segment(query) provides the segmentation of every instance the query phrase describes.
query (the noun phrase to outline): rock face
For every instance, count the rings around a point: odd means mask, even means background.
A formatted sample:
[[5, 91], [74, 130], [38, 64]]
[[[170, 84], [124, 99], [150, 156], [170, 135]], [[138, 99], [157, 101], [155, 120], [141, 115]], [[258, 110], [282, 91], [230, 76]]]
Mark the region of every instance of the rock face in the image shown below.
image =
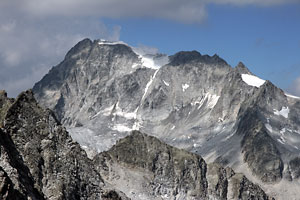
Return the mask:
[[[239, 172], [245, 172], [248, 178], [260, 184], [276, 197], [285, 198], [287, 194], [292, 198], [297, 198], [296, 188], [300, 186], [295, 164], [300, 152], [300, 98], [288, 95], [268, 81], [264, 81], [251, 73], [242, 62], [237, 67], [233, 68], [217, 55], [212, 56], [202, 55], [196, 51], [190, 51], [179, 52], [171, 56], [142, 54], [134, 48], [120, 42], [114, 42], [92, 41], [86, 38], [70, 50], [63, 61], [51, 70], [42, 80], [35, 84], [33, 91], [39, 103], [43, 106], [54, 110], [56, 116], [68, 130], [72, 136], [88, 152], [90, 157], [109, 149], [121, 138], [125, 137], [133, 130], [139, 130], [144, 133], [155, 136], [170, 145], [199, 154], [208, 162], [218, 162], [224, 167], [228, 166]], [[282, 192], [277, 189], [276, 184], [284, 187], [289, 184]]]
[[219, 164], [211, 164], [207, 165], [203, 159], [198, 155], [172, 147], [164, 143], [153, 137], [134, 131], [131, 135], [119, 141], [108, 151], [98, 154], [94, 159], [95, 166], [98, 166], [98, 170], [105, 180], [123, 192], [132, 199], [204, 199], [270, 199], [260, 188], [249, 181], [246, 177], [241, 174], [236, 174], [229, 168], [224, 169]]
[[135, 131], [129, 136], [121, 140], [107, 152], [96, 155], [93, 161], [87, 158], [85, 151], [73, 140], [55, 118], [51, 111], [42, 109], [34, 99], [32, 91], [29, 90], [20, 94], [15, 100], [7, 98], [5, 92], [1, 92], [0, 101], [1, 112], [0, 147], [0, 198], [9, 200], [22, 199], [40, 200], [47, 199], [53, 200], [76, 199], [99, 200], [128, 200], [128, 196], [132, 199], [221, 199], [270, 199], [262, 189], [250, 182], [242, 174], [235, 174], [232, 170], [223, 168], [216, 164], [207, 165], [199, 155], [190, 153], [170, 146], [153, 137]]
[[[85, 151], [81, 149], [78, 143], [74, 142], [65, 129], [58, 122], [50, 110], [45, 110], [40, 107], [35, 100], [31, 91], [27, 91], [20, 94], [15, 100], [6, 98], [5, 93], [1, 93], [0, 100], [1, 115], [0, 146], [1, 150], [0, 159], [0, 191], [1, 199], [94, 199], [99, 199], [111, 190], [103, 181], [100, 175], [96, 171], [93, 166], [92, 161], [87, 158]], [[118, 199], [106, 197], [101, 199]]]

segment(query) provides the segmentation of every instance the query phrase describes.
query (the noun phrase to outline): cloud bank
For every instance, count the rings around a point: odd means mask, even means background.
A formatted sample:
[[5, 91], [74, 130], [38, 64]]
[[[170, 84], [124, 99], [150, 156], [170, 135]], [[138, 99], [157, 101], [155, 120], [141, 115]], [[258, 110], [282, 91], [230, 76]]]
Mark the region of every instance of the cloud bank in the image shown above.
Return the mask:
[[200, 24], [206, 19], [207, 15], [206, 7], [210, 4], [228, 4], [238, 6], [256, 5], [259, 6], [274, 6], [282, 4], [295, 3], [299, 3], [300, 0], [222, 0], [144, 0], [40, 0], [0, 0], [0, 89], [7, 89], [9, 96], [15, 96], [22, 90], [29, 88], [37, 81], [54, 65], [61, 61], [66, 52], [76, 43], [80, 40], [86, 37], [93, 38], [102, 38], [114, 41], [119, 39], [120, 35], [121, 27], [117, 26], [113, 27], [108, 27], [99, 20], [102, 18], [152, 18], [169, 20], [182, 23], [187, 23]]

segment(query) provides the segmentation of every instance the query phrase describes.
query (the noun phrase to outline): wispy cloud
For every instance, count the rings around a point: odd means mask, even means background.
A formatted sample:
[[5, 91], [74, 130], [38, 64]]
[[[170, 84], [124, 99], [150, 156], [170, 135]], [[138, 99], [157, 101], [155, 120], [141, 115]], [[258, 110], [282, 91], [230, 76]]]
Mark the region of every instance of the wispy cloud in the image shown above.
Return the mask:
[[239, 6], [246, 6], [250, 5], [261, 6], [274, 6], [286, 4], [300, 3], [300, 0], [207, 0], [207, 2], [221, 4], [229, 4]]
[[288, 89], [287, 91], [292, 94], [298, 96], [300, 96], [300, 76], [297, 78], [296, 78]]
[[55, 65], [62, 60], [67, 51], [80, 40], [86, 37], [97, 38], [102, 38], [110, 40], [119, 40], [120, 32], [120, 26], [113, 27], [110, 31], [99, 19], [94, 18], [84, 19], [77, 18], [73, 19], [65, 18], [59, 18], [47, 19], [47, 23], [43, 20], [36, 19], [32, 20], [17, 18], [12, 18], [8, 21], [4, 20], [8, 18], [0, 18], [0, 88], [7, 90], [9, 95], [16, 96], [20, 91], [32, 87], [34, 83], [40, 79], [48, 71], [51, 66]]

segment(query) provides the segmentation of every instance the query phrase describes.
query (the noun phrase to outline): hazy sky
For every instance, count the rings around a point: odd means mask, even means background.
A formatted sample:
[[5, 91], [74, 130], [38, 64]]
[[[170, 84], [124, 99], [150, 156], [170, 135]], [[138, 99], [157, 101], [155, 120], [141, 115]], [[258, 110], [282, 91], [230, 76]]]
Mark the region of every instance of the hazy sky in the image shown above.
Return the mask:
[[93, 39], [121, 40], [133, 46], [145, 46], [159, 49], [159, 51], [170, 55], [182, 50], [196, 50], [203, 54], [212, 55], [216, 53], [226, 60], [233, 67], [241, 60], [254, 73], [260, 77], [271, 81], [276, 85], [289, 92], [300, 96], [300, 0], [150, 0], [29, 0], [0, 0], [0, 88], [8, 91], [9, 96], [14, 96], [23, 90], [30, 88], [53, 66], [58, 64], [63, 58], [67, 51], [80, 40], [86, 37]]

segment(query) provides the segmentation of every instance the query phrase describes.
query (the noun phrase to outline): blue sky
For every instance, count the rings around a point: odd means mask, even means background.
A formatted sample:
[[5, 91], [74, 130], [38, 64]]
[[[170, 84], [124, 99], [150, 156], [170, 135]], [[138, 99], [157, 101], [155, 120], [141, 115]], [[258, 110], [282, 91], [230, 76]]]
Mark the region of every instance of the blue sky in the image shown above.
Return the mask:
[[185, 0], [148, 0], [79, 0], [75, 1], [65, 0], [25, 0], [21, 2], [17, 0], [2, 0], [0, 6], [0, 89], [6, 89], [10, 96], [15, 96], [20, 92], [31, 87], [53, 66], [59, 63], [63, 58], [66, 52], [79, 41], [86, 37], [93, 39], [103, 38], [109, 40], [121, 40], [133, 46], [143, 46], [157, 48], [161, 52], [171, 55], [181, 50], [196, 50], [203, 54], [218, 54], [234, 67], [240, 60], [255, 74], [264, 79], [270, 80], [276, 85], [289, 92], [300, 96], [300, 0]]
[[226, 60], [231, 66], [235, 67], [240, 60], [255, 74], [265, 79], [270, 80], [281, 88], [285, 89], [289, 88], [293, 81], [300, 76], [300, 5], [285, 5], [273, 7], [264, 7], [250, 6], [240, 7], [229, 5], [210, 5], [208, 8], [208, 15], [205, 21], [201, 24], [188, 24], [178, 23], [166, 20], [140, 19], [131, 19], [117, 20], [105, 19], [104, 22], [110, 26], [117, 25], [122, 26], [120, 39], [136, 47], [141, 44], [158, 48], [162, 52], [171, 55], [182, 50], [196, 50], [203, 54], [207, 54], [212, 55], [216, 53]]

